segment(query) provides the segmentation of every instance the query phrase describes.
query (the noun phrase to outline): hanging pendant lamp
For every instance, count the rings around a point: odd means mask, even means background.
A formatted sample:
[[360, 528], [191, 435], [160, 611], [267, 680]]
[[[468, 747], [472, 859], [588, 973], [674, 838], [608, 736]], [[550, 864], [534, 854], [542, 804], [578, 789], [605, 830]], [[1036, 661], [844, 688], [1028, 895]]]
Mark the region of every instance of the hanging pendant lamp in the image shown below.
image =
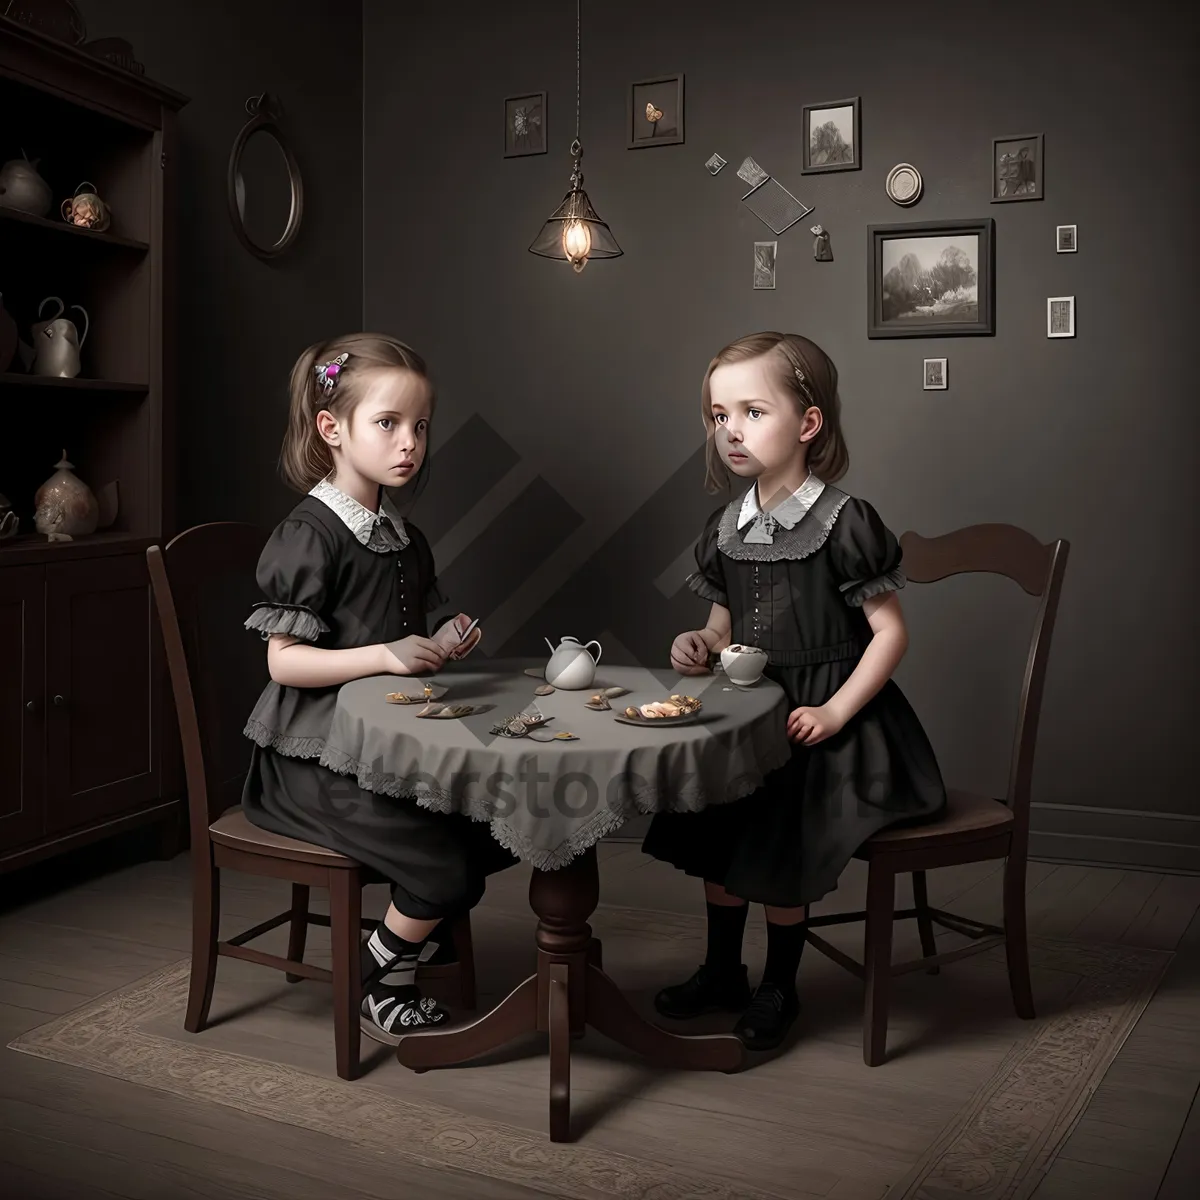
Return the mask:
[[582, 150], [579, 134], [580, 108], [580, 4], [577, 0], [576, 131], [570, 150], [574, 163], [570, 178], [571, 188], [558, 207], [543, 226], [538, 236], [529, 248], [530, 252], [545, 257], [569, 261], [576, 273], [581, 272], [590, 258], [615, 258], [623, 253], [605, 222], [601, 220], [583, 188], [583, 176], [580, 165]]

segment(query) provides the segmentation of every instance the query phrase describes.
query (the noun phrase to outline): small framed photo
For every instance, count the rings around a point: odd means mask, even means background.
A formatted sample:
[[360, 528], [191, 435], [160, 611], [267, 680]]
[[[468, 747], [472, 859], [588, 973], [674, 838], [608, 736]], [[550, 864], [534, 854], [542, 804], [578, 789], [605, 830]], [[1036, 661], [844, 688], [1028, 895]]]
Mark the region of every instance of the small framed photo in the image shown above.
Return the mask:
[[754, 290], [775, 290], [775, 280], [777, 249], [778, 241], [755, 241], [754, 246], [754, 259], [753, 286]]
[[947, 358], [928, 358], [923, 361], [923, 390], [946, 390], [948, 386], [947, 379]]
[[684, 75], [680, 73], [637, 82], [630, 85], [628, 100], [627, 148], [682, 144], [684, 140]]
[[1057, 225], [1056, 230], [1056, 253], [1077, 253], [1077, 225]]
[[992, 180], [992, 202], [1042, 200], [1044, 195], [1044, 164], [1043, 160], [1044, 134], [1039, 133], [993, 139]]
[[546, 122], [546, 92], [539, 92], [526, 95], [510, 97], [505, 99], [505, 136], [504, 157], [511, 157], [547, 153]]
[[991, 335], [995, 333], [994, 220], [988, 219], [869, 226], [868, 233], [869, 306], [868, 337], [928, 337], [966, 335]]
[[1047, 298], [1047, 338], [1071, 338], [1075, 336], [1075, 296], [1061, 296]]
[[801, 173], [820, 173], [861, 169], [861, 108], [859, 96], [850, 99], [802, 106], [802, 160]]

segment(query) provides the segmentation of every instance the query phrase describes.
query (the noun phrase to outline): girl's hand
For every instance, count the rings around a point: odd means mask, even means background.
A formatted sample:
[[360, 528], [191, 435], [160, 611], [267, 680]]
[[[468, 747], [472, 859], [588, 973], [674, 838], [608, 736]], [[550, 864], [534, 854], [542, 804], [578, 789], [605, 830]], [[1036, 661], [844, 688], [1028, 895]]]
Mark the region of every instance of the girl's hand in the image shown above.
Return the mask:
[[691, 630], [680, 634], [674, 641], [671, 648], [670, 659], [672, 667], [683, 675], [696, 675], [708, 673], [708, 660], [709, 648], [699, 631]]
[[443, 623], [434, 636], [432, 640], [438, 643], [447, 655], [459, 646], [460, 632], [470, 624], [470, 617], [466, 614], [460, 612], [452, 619]]
[[827, 706], [812, 707], [800, 706], [789, 714], [787, 725], [787, 735], [789, 741], [806, 745], [814, 745], [838, 733], [844, 725]]
[[414, 675], [424, 671], [434, 671], [442, 666], [446, 657], [446, 650], [436, 641], [416, 635], [410, 636], [385, 644], [383, 648], [384, 669], [387, 673], [403, 675]]

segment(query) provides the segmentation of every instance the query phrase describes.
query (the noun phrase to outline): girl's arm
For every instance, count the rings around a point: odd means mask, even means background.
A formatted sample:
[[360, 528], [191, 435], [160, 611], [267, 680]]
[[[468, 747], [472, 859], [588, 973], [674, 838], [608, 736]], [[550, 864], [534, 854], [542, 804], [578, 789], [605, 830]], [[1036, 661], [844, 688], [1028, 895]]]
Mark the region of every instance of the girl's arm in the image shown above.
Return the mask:
[[899, 600], [894, 590], [868, 598], [863, 605], [863, 610], [868, 619], [873, 635], [860, 660], [849, 677], [825, 705], [839, 726], [844, 726], [869, 700], [875, 696], [895, 671], [908, 646], [908, 633]]
[[705, 642], [710, 652], [716, 652], [727, 647], [730, 641], [732, 628], [730, 611], [727, 607], [713, 602], [706, 626], [702, 629], [697, 631]]
[[280, 685], [307, 688], [337, 686], [356, 679], [370, 676], [395, 673], [395, 667], [387, 662], [391, 656], [386, 645], [378, 644], [347, 649], [327, 649], [318, 647], [294, 637], [276, 634], [269, 638], [267, 652], [269, 673], [272, 680]]

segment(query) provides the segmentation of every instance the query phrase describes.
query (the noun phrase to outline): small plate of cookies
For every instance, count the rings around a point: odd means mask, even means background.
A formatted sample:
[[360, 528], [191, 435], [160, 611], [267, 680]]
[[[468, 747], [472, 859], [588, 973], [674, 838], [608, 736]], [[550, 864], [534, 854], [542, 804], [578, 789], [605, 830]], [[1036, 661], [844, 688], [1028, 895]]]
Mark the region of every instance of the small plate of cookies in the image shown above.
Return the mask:
[[614, 720], [634, 725], [654, 725], [658, 726], [688, 724], [698, 720], [702, 705], [700, 700], [691, 696], [674, 694], [665, 700], [649, 702], [638, 706], [629, 706], [614, 713]]

